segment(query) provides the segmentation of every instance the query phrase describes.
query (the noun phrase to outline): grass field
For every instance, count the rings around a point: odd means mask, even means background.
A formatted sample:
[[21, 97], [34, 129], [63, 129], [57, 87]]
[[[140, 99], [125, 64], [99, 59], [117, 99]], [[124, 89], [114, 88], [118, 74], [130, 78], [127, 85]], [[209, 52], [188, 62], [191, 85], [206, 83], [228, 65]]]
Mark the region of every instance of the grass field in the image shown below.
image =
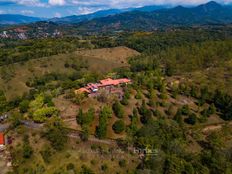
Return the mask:
[[11, 99], [28, 91], [29, 89], [25, 84], [28, 79], [41, 76], [47, 73], [58, 72], [62, 74], [69, 74], [75, 71], [70, 67], [65, 69], [64, 64], [67, 63], [78, 62], [83, 61], [87, 62], [89, 66], [89, 70], [93, 72], [104, 73], [108, 72], [115, 68], [121, 67], [128, 66], [127, 59], [132, 56], [138, 55], [139, 53], [131, 49], [124, 47], [118, 47], [114, 48], [110, 48], [91, 50], [79, 50], [73, 53], [56, 55], [54, 56], [37, 59], [30, 60], [26, 62], [16, 63], [11, 65], [0, 67], [0, 88], [6, 92], [7, 99]]

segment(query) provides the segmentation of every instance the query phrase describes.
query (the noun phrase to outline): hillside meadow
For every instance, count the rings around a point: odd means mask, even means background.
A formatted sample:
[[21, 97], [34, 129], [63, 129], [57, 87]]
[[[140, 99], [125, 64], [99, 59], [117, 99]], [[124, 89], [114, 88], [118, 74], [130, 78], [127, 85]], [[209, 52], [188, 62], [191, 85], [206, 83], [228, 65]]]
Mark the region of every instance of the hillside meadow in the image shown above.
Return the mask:
[[[65, 54], [61, 54], [52, 56], [29, 60], [25, 62], [16, 63], [0, 67], [0, 75], [1, 77], [0, 82], [1, 90], [5, 91], [7, 99], [13, 99], [18, 96], [20, 96], [26, 92], [27, 92], [31, 89], [25, 83], [31, 79], [38, 77], [41, 77], [46, 74], [57, 73], [69, 75], [75, 72], [76, 66], [86, 65], [84, 68], [86, 72], [91, 71], [89, 72], [100, 73], [98, 74], [109, 72], [116, 68], [127, 67], [128, 65], [127, 61], [129, 57], [135, 56], [140, 54], [138, 52], [133, 50], [126, 47], [117, 47], [113, 48], [109, 48], [86, 50], [78, 50], [74, 52]], [[74, 66], [68, 66], [68, 64], [72, 65]]]

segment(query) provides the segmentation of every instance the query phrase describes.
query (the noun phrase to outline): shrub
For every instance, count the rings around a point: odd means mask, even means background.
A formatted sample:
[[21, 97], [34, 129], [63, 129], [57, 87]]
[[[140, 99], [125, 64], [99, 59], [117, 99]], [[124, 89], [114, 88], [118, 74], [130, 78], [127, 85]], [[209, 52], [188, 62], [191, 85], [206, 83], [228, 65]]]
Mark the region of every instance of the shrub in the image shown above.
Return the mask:
[[126, 167], [126, 160], [122, 159], [124, 160], [120, 160], [119, 162], [119, 166], [123, 168]]
[[23, 100], [19, 105], [19, 109], [21, 113], [26, 113], [28, 111], [29, 107], [29, 105], [30, 101], [26, 100]]
[[106, 171], [108, 168], [107, 164], [103, 164], [101, 167], [102, 171]]
[[136, 95], [135, 96], [136, 99], [142, 99], [142, 92], [138, 90]]
[[181, 113], [184, 115], [189, 115], [190, 111], [190, 110], [188, 105], [184, 105], [181, 109]]
[[75, 168], [74, 164], [73, 163], [69, 163], [66, 168], [67, 168], [68, 172], [70, 170], [74, 170]]
[[197, 118], [195, 114], [194, 113], [192, 114], [187, 118], [186, 117], [185, 122], [189, 124], [194, 125], [196, 124]]
[[123, 132], [125, 129], [125, 125], [123, 121], [121, 120], [119, 120], [114, 123], [112, 129], [113, 127], [114, 132], [118, 134]]
[[123, 106], [117, 101], [113, 104], [112, 108], [115, 114], [118, 118], [123, 118], [124, 114]]

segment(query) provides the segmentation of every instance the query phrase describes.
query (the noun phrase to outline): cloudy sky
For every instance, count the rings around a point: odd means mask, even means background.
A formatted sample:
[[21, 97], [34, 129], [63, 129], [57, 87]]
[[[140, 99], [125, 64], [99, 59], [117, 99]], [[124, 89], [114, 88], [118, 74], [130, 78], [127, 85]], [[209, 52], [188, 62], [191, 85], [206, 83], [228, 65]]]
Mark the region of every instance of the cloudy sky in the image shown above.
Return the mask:
[[[195, 5], [208, 2], [210, 0], [0, 0], [0, 14], [21, 14], [31, 16], [48, 17], [46, 18], [57, 17], [72, 15], [77, 15], [91, 13], [100, 10], [114, 8], [119, 8], [138, 7], [148, 5], [173, 5], [171, 6], [180, 5], [184, 5], [188, 6]], [[232, 3], [232, 0], [217, 0], [217, 2], [225, 4]]]

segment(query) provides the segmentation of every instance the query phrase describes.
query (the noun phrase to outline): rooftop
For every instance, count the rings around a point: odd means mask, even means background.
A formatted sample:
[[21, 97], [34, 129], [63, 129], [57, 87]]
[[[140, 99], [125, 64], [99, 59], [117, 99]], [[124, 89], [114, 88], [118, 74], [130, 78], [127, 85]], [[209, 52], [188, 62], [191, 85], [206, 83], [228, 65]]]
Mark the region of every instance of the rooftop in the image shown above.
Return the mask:
[[0, 145], [4, 145], [5, 144], [4, 139], [4, 134], [2, 133], [0, 133]]

